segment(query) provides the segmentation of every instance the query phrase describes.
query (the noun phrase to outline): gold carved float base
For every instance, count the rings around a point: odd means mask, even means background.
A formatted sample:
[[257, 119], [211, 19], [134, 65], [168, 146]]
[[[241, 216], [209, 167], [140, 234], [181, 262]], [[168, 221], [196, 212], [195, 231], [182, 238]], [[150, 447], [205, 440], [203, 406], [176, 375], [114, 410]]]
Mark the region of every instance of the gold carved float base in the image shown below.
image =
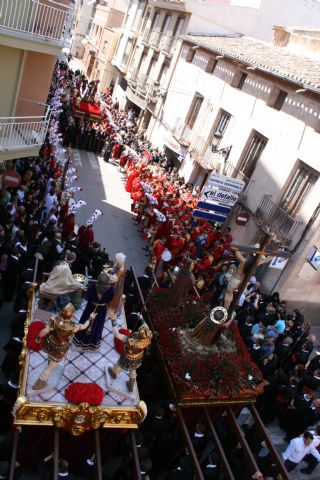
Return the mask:
[[112, 408], [96, 407], [91, 406], [87, 403], [82, 403], [79, 405], [74, 405], [68, 404], [64, 406], [45, 404], [42, 405], [29, 403], [25, 397], [19, 397], [16, 402], [13, 411], [15, 425], [33, 425], [54, 426], [68, 431], [73, 435], [80, 435], [88, 431], [100, 428], [137, 428], [147, 415], [147, 409], [145, 403], [141, 400], [138, 405], [134, 407], [127, 407], [123, 408], [119, 407]]

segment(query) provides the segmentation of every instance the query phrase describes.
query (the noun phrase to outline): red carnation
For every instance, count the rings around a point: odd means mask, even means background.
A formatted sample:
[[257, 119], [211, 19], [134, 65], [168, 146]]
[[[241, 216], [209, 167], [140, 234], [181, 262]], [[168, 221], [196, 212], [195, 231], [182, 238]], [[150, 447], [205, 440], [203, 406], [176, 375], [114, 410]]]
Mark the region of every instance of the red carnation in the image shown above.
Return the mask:
[[66, 388], [65, 392], [65, 396], [69, 403], [78, 404], [84, 402], [94, 406], [100, 405], [102, 403], [104, 395], [104, 391], [99, 385], [91, 383], [84, 383], [76, 382], [71, 384]]
[[41, 349], [43, 345], [44, 337], [40, 338], [40, 342], [36, 342], [36, 339], [40, 332], [44, 329], [46, 325], [44, 322], [40, 321], [34, 321], [29, 325], [26, 343], [28, 348], [37, 351], [41, 350]]

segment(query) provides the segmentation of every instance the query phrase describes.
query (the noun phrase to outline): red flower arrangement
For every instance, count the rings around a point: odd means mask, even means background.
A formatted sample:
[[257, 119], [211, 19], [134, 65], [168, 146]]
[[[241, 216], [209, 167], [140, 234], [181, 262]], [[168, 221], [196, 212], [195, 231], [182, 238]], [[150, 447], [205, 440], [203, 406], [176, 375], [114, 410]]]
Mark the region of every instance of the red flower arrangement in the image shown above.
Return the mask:
[[[124, 345], [123, 341], [115, 337], [114, 338], [114, 345], [117, 352], [121, 355], [124, 353]], [[131, 331], [126, 329], [122, 329], [124, 328], [120, 329], [119, 328], [119, 333], [124, 335], [128, 337], [131, 335]]]
[[40, 332], [44, 329], [46, 325], [44, 322], [40, 321], [34, 321], [29, 325], [27, 337], [26, 341], [27, 345], [28, 348], [35, 351], [40, 351], [43, 346], [44, 337], [43, 336], [37, 344], [36, 339]]
[[75, 404], [79, 404], [83, 402], [87, 403], [93, 406], [96, 406], [101, 404], [103, 400], [104, 395], [104, 391], [99, 385], [91, 383], [83, 383], [78, 382], [70, 384], [66, 389], [64, 393], [65, 393], [65, 397], [69, 403]]
[[232, 323], [228, 329], [229, 335], [236, 346], [236, 352], [222, 352], [212, 353], [209, 357], [204, 357], [196, 350], [191, 354], [181, 346], [178, 328], [193, 327], [209, 313], [204, 303], [199, 301], [196, 297], [190, 297], [188, 305], [182, 315], [179, 311], [166, 310], [160, 307], [165, 304], [165, 298], [168, 290], [159, 289], [154, 291], [149, 304], [149, 309], [154, 327], [158, 333], [158, 343], [164, 360], [175, 383], [183, 395], [199, 395], [206, 397], [229, 397], [238, 395], [247, 390], [254, 390], [263, 380], [262, 374], [251, 358], [248, 351], [241, 338], [236, 324]]

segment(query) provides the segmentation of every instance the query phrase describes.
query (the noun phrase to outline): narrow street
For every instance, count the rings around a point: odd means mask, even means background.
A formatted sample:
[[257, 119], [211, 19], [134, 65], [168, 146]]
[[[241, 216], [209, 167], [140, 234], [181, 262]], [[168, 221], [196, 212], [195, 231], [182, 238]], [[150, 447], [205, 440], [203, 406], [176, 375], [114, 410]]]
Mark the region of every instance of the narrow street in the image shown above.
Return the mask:
[[117, 252], [123, 252], [127, 257], [126, 264], [127, 268], [132, 265], [138, 274], [142, 274], [145, 266], [149, 262], [142, 248], [144, 245], [132, 220], [130, 195], [124, 189], [123, 176], [119, 171], [119, 167], [112, 162], [108, 163], [104, 162], [102, 156], [98, 156], [91, 152], [74, 149], [73, 154], [73, 165], [77, 170], [79, 180], [74, 185], [83, 187], [83, 191], [75, 194], [75, 200], [85, 200], [88, 204], [80, 208], [76, 215], [76, 221], [79, 226], [87, 220], [97, 207], [103, 212], [103, 216], [98, 218], [93, 226], [96, 240], [107, 250], [112, 260]]

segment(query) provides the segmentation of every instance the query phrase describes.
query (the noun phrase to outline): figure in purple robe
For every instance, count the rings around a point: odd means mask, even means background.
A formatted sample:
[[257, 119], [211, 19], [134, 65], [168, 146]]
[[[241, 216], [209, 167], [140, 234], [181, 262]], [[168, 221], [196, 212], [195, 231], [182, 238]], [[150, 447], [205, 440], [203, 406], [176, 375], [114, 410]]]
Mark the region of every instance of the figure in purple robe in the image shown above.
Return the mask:
[[99, 275], [97, 284], [90, 285], [86, 293], [87, 304], [80, 319], [80, 323], [83, 324], [89, 319], [90, 315], [94, 318], [88, 328], [84, 331], [79, 331], [73, 338], [73, 342], [76, 346], [88, 351], [96, 351], [100, 347], [104, 325], [106, 319], [107, 309], [114, 296], [114, 291], [113, 284], [117, 281], [117, 277], [114, 275], [108, 275], [103, 273]]

